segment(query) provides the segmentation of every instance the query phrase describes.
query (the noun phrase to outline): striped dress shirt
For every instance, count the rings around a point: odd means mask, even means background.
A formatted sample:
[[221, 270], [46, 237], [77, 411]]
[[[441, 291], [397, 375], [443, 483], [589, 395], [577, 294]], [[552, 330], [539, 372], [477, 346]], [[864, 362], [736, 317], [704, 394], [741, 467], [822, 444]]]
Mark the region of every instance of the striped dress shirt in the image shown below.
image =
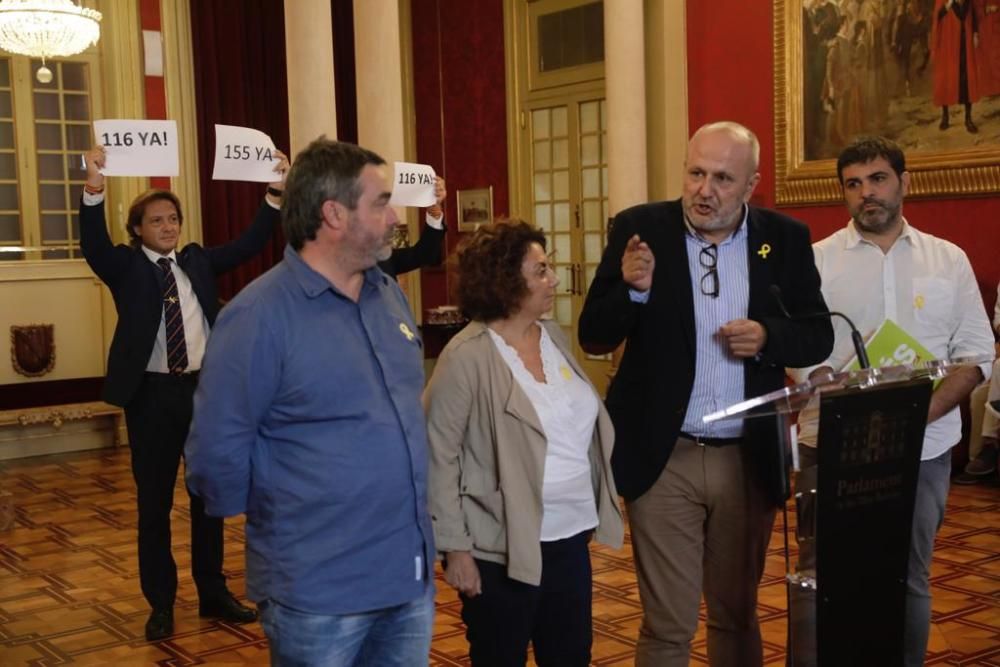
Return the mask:
[[686, 433], [708, 437], [740, 437], [743, 430], [742, 420], [732, 420], [703, 424], [703, 416], [745, 399], [743, 360], [732, 356], [725, 341], [717, 333], [720, 327], [729, 321], [747, 317], [749, 301], [749, 279], [747, 219], [747, 210], [745, 206], [743, 220], [735, 232], [717, 245], [718, 297], [713, 297], [704, 293], [701, 287], [710, 285], [703, 278], [707, 271], [700, 261], [701, 250], [710, 244], [688, 225], [686, 241], [688, 261], [692, 284], [696, 334], [696, 354], [695, 377], [682, 430]]

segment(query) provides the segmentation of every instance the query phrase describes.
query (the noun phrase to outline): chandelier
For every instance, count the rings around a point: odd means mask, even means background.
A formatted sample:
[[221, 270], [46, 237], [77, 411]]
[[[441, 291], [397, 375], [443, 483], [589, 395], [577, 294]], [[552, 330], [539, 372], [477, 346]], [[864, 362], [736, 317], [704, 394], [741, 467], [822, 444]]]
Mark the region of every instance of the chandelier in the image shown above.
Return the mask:
[[102, 17], [100, 12], [79, 6], [70, 0], [0, 0], [0, 48], [8, 52], [42, 59], [42, 67], [36, 72], [39, 82], [46, 83], [52, 81], [52, 73], [45, 65], [46, 58], [71, 56], [81, 52], [98, 41], [100, 34], [99, 22]]

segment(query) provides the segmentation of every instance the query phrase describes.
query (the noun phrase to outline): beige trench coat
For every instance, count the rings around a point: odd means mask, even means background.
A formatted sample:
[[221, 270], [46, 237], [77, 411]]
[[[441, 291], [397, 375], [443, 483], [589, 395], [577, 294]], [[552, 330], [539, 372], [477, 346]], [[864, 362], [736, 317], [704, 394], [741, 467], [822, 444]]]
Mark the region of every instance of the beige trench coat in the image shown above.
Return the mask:
[[[483, 322], [472, 322], [454, 337], [444, 349], [422, 399], [427, 416], [430, 451], [429, 504], [438, 552], [471, 551], [475, 558], [505, 564], [509, 578], [538, 586], [541, 576], [542, 485], [547, 441], [536, 411], [494, 345]], [[601, 403], [590, 449], [592, 476], [598, 514], [597, 541], [619, 548], [622, 544], [624, 527], [610, 465], [614, 436], [613, 425]], [[557, 323], [545, 322], [546, 331], [580, 378], [587, 379]]]

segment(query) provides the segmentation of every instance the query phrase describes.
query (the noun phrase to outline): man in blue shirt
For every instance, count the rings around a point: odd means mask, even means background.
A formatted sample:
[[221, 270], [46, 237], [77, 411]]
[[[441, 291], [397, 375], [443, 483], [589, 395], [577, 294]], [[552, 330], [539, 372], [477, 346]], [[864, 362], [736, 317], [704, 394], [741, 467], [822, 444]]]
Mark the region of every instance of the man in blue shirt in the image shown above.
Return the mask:
[[274, 664], [407, 665], [427, 663], [433, 615], [433, 536], [426, 508], [426, 430], [420, 399], [423, 383], [421, 342], [400, 287], [375, 266], [390, 255], [395, 216], [388, 215], [389, 186], [382, 157], [356, 146], [319, 138], [300, 153], [287, 178], [281, 212], [287, 246], [284, 261], [250, 284], [222, 311], [210, 340], [196, 396], [193, 422], [186, 446], [188, 484], [204, 500], [207, 513], [218, 517], [246, 513], [248, 597], [257, 602]]

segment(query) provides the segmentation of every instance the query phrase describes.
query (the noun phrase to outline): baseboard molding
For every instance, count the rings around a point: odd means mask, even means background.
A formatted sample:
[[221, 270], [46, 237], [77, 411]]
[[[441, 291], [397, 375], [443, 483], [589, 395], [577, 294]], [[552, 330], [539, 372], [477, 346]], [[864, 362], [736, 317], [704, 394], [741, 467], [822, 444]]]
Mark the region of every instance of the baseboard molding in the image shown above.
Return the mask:
[[74, 404], [0, 411], [0, 461], [69, 452], [120, 446], [127, 443], [127, 433], [125, 428], [123, 411], [119, 408], [102, 402], [87, 402]]

